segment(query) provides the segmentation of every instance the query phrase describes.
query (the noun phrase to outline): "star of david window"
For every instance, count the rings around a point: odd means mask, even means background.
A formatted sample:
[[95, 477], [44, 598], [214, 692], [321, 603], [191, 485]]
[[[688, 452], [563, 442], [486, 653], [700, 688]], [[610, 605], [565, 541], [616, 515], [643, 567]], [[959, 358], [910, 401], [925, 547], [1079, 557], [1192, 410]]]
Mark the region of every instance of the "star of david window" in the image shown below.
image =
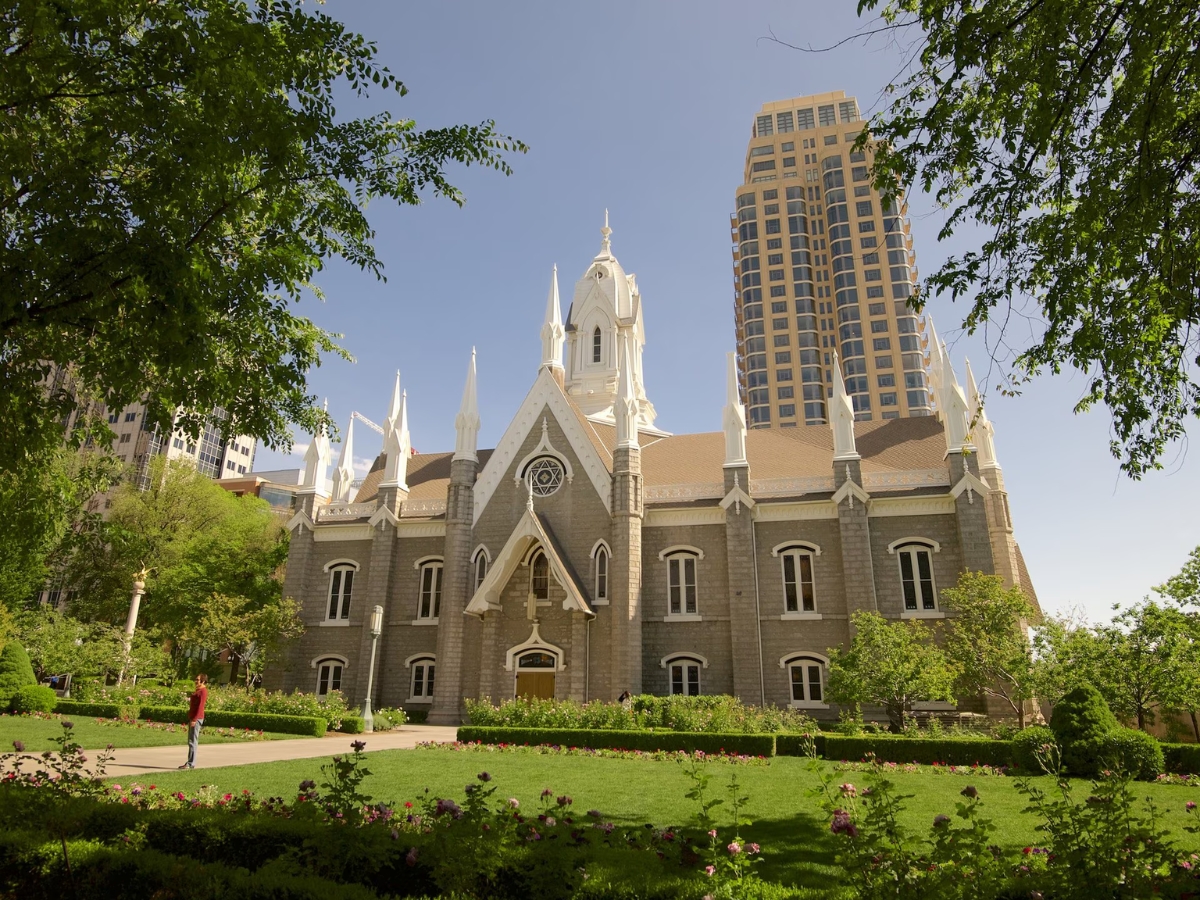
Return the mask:
[[561, 487], [564, 477], [564, 471], [560, 461], [551, 457], [541, 457], [533, 462], [527, 470], [527, 478], [533, 493], [537, 496], [545, 497], [553, 494]]

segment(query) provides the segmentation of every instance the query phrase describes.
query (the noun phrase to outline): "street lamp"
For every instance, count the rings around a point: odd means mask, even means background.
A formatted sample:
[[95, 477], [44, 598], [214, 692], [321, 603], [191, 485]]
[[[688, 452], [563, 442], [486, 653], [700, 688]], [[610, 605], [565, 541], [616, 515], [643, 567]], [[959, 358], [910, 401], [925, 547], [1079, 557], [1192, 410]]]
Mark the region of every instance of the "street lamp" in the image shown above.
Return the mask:
[[382, 623], [384, 611], [382, 605], [376, 605], [373, 609], [370, 625], [370, 629], [372, 637], [372, 644], [368, 676], [368, 682], [366, 696], [363, 707], [364, 732], [373, 732], [372, 694], [373, 688], [373, 680], [377, 643], [382, 630]]

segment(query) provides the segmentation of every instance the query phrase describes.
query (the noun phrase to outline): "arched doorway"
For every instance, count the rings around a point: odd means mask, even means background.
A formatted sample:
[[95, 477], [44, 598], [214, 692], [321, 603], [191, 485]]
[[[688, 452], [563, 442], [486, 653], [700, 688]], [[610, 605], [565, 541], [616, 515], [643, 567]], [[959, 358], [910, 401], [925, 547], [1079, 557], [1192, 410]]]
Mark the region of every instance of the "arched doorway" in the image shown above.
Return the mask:
[[516, 658], [516, 697], [520, 698], [524, 697], [546, 699], [552, 699], [555, 695], [555, 671], [558, 666], [558, 659], [550, 653], [534, 650], [522, 654]]

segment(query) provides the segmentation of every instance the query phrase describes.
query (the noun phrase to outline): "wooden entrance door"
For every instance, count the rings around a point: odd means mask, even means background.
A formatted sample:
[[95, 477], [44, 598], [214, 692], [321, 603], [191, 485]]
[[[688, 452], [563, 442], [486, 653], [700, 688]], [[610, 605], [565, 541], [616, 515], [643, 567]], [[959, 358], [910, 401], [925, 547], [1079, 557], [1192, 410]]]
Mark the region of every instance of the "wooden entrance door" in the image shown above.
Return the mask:
[[544, 672], [524, 671], [517, 674], [517, 682], [516, 693], [518, 697], [525, 697], [545, 699], [553, 699], [555, 692], [555, 676], [553, 672]]

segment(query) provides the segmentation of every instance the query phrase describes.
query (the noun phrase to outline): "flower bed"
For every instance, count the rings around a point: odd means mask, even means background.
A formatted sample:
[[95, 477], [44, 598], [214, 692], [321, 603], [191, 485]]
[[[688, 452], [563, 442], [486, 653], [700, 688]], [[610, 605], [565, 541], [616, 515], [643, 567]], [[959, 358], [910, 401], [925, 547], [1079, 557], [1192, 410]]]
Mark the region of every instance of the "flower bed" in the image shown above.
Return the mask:
[[724, 753], [766, 757], [775, 756], [775, 736], [770, 734], [719, 734], [664, 731], [623, 731], [600, 729], [511, 728], [464, 726], [458, 729], [457, 737], [460, 742], [469, 743], [531, 745], [537, 744], [598, 749], [610, 749], [650, 751], [702, 751], [707, 754]]
[[884, 734], [851, 736], [828, 734], [809, 735], [779, 735], [776, 740], [777, 755], [800, 756], [810, 755], [810, 747], [815, 746], [816, 755], [826, 759], [857, 761], [870, 757], [882, 762], [954, 765], [960, 766], [985, 765], [996, 767], [1009, 767], [1013, 761], [1013, 742], [982, 738], [914, 738]]
[[766, 765], [767, 757], [730, 753], [706, 753], [700, 750], [692, 751], [654, 750], [650, 751], [604, 748], [577, 747], [545, 744], [523, 744], [467, 742], [456, 741], [452, 742], [421, 742], [416, 745], [416, 749], [443, 749], [455, 751], [472, 751], [491, 754], [500, 753], [530, 753], [539, 755], [576, 756], [598, 758], [685, 762], [723, 762], [741, 764]]

